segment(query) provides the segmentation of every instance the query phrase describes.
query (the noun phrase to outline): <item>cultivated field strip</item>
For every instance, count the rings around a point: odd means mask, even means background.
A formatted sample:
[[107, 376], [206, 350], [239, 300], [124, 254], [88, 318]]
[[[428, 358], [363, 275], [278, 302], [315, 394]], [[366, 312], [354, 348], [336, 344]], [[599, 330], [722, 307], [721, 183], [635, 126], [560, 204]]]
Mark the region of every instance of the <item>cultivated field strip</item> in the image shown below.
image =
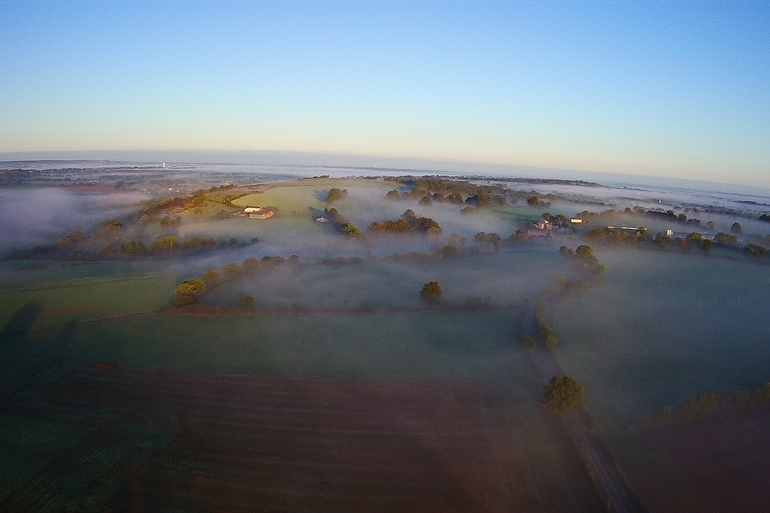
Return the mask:
[[[220, 511], [224, 510], [297, 511], [508, 511], [521, 508], [546, 511], [589, 510], [596, 504], [591, 487], [559, 423], [544, 415], [544, 426], [531, 418], [537, 407], [525, 416], [516, 409], [518, 382], [512, 380], [334, 379], [223, 374], [119, 367], [111, 364], [83, 364], [67, 368], [54, 385], [35, 388], [17, 404], [56, 415], [64, 412], [90, 420], [103, 417], [106, 429], [121, 434], [124, 447], [149, 439], [166, 440], [154, 450], [133, 457], [129, 470], [112, 481], [123, 483], [118, 495], [106, 506], [121, 511]], [[10, 503], [17, 507], [45, 504], [54, 509], [66, 502], [55, 497], [38, 498], [32, 485]], [[84, 486], [74, 474], [72, 482], [62, 482], [61, 488], [72, 491]], [[77, 462], [77, 448], [68, 457]], [[564, 482], [577, 490], [563, 490]]]

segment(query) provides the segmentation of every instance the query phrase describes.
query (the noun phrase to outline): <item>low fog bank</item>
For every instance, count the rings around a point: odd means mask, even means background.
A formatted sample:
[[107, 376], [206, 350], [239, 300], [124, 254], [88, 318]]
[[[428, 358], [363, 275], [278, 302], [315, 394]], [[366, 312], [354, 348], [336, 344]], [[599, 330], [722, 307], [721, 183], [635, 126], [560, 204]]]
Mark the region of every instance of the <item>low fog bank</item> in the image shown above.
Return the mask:
[[16, 189], [0, 190], [0, 250], [52, 242], [73, 230], [80, 230], [88, 234], [103, 220], [122, 217], [130, 214], [140, 208], [147, 199], [146, 195], [136, 192], [94, 193], [73, 192], [58, 188], [26, 189]]
[[558, 275], [573, 275], [573, 268], [555, 251], [524, 251], [515, 253], [488, 254], [461, 258], [403, 262], [376, 261], [353, 264], [312, 265], [295, 267], [285, 264], [252, 276], [244, 276], [215, 288], [206, 296], [203, 303], [233, 305], [243, 296], [254, 296], [257, 306], [287, 306], [298, 305], [312, 309], [369, 308], [383, 307], [396, 308], [419, 308], [421, 304], [419, 294], [423, 284], [432, 281], [440, 281], [442, 290], [442, 300], [462, 307], [470, 296], [489, 297], [494, 305], [521, 305], [526, 300], [533, 300], [553, 285]]

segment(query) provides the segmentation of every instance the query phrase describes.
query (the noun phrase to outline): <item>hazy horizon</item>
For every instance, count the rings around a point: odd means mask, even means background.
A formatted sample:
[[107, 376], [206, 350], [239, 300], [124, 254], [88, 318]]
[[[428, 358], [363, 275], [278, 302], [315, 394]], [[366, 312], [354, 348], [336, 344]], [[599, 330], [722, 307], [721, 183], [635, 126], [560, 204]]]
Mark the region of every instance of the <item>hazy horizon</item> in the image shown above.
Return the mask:
[[770, 187], [770, 90], [770, 10], [764, 2], [565, 3], [531, 2], [454, 3], [408, 2], [214, 2], [7, 2], [0, 3], [0, 64], [7, 79], [0, 84], [0, 153], [162, 151], [171, 148], [212, 152], [260, 152], [311, 155], [370, 155], [373, 161], [448, 162], [464, 170], [465, 162], [502, 168], [525, 168], [677, 178]]
[[358, 170], [375, 174], [390, 170], [394, 174], [438, 174], [475, 176], [495, 178], [532, 178], [574, 180], [600, 183], [612, 187], [635, 187], [683, 188], [709, 192], [721, 192], [770, 198], [770, 186], [758, 186], [750, 184], [635, 174], [486, 164], [481, 163], [402, 158], [387, 158], [352, 154], [292, 152], [245, 151], [233, 152], [158, 150], [154, 151], [93, 151], [0, 153], [0, 166], [21, 163], [48, 162], [104, 162], [108, 165], [135, 164], [146, 164], [207, 165], [274, 166], [280, 168]]

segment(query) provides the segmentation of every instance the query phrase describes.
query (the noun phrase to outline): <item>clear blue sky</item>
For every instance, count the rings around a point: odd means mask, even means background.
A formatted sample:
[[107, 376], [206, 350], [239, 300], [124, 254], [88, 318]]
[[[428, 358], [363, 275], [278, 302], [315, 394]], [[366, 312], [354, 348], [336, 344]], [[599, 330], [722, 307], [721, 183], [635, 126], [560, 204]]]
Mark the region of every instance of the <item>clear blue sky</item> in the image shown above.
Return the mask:
[[0, 149], [1, 153], [83, 150], [252, 150], [349, 153], [385, 157], [408, 157], [688, 178], [770, 186], [770, 2], [569, 2], [342, 2], [161, 2], [139, 1], [73, 2], [0, 1]]

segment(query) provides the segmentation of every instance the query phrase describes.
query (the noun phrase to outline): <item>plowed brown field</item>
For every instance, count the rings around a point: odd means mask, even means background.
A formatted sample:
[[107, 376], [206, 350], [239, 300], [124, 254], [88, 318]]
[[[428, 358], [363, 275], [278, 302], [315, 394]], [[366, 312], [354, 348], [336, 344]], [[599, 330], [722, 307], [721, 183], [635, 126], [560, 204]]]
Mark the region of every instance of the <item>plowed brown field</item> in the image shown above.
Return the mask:
[[[132, 459], [107, 507], [122, 511], [595, 511], [602, 509], [587, 474], [561, 423], [536, 406], [536, 391], [514, 380], [400, 380], [318, 379], [302, 377], [244, 376], [85, 364], [69, 368], [52, 384], [28, 393], [20, 405], [42, 411], [107, 419], [102, 424], [126, 439], [139, 432], [166, 433], [166, 443], [141, 458]], [[37, 505], [34, 488], [6, 502], [5, 508]], [[68, 463], [58, 462], [60, 475], [79, 457], [76, 447], [68, 455]], [[98, 429], [97, 434], [109, 444], [118, 443]], [[47, 498], [46, 507], [57, 507], [56, 499]]]

